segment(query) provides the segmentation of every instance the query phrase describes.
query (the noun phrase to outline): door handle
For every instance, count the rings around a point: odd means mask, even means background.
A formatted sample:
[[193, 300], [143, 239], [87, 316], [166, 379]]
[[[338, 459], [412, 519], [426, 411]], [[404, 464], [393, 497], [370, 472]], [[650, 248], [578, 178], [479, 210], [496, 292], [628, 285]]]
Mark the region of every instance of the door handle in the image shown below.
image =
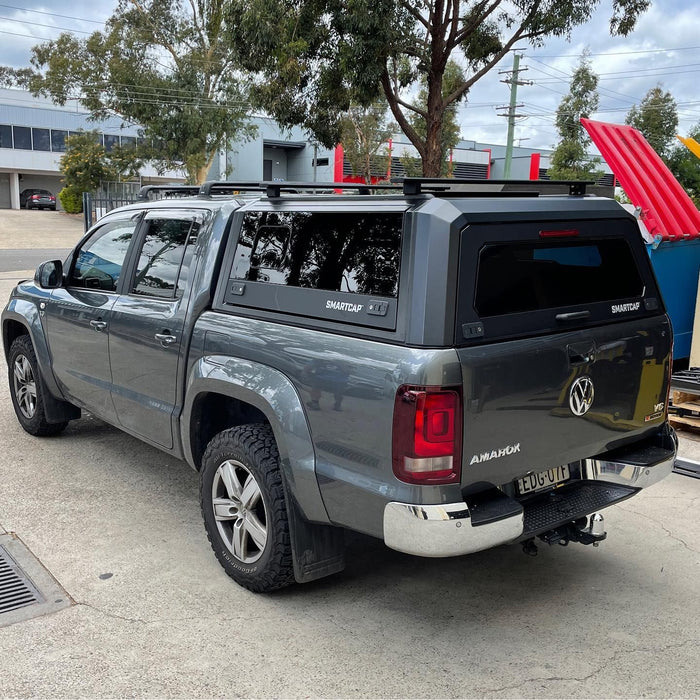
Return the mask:
[[101, 331], [106, 329], [108, 324], [100, 319], [95, 319], [97, 320], [91, 320], [89, 323], [91, 327], [97, 331]]
[[596, 349], [595, 344], [580, 344], [576, 345], [571, 345], [567, 346], [567, 352], [570, 366], [573, 367], [579, 366], [591, 363], [595, 361], [596, 353]]
[[159, 341], [163, 346], [171, 345], [177, 341], [177, 337], [167, 332], [162, 333], [155, 333], [155, 339]]

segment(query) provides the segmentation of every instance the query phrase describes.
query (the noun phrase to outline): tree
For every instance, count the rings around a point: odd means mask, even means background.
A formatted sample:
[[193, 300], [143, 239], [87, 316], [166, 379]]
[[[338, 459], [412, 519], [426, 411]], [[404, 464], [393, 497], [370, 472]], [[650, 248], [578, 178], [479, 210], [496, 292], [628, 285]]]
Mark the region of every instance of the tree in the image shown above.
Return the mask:
[[62, 174], [66, 186], [80, 192], [93, 191], [99, 186], [100, 182], [115, 179], [114, 171], [110, 167], [104, 147], [99, 142], [99, 133], [94, 132], [77, 132], [70, 135], [66, 140], [66, 150], [61, 158], [59, 168]]
[[[602, 0], [403, 0], [250, 0], [240, 27], [249, 50], [248, 68], [262, 72], [254, 91], [255, 99], [283, 124], [303, 124], [328, 148], [339, 139], [339, 117], [352, 103], [369, 104], [379, 91], [384, 93], [396, 122], [420, 154], [424, 176], [437, 176], [441, 172], [443, 125], [447, 113], [465, 99], [471, 87], [491, 70], [516, 44], [524, 42], [541, 47], [547, 37], [568, 37], [573, 28], [588, 21]], [[614, 0], [610, 33], [624, 36], [633, 30], [638, 15], [648, 8], [651, 0]], [[443, 92], [446, 72], [451, 60], [460, 65], [462, 76], [449, 93]], [[412, 120], [416, 115], [422, 119], [426, 129], [422, 134]], [[422, 83], [426, 88], [425, 101], [415, 100]]]
[[[678, 143], [675, 147], [669, 151], [669, 155], [667, 165], [673, 174], [691, 197], [697, 206], [700, 206], [700, 161], [683, 143]], [[690, 132], [688, 136], [696, 140], [700, 140], [700, 122]]]
[[553, 179], [570, 180], [587, 180], [596, 179], [600, 175], [595, 166], [601, 162], [599, 158], [592, 158], [586, 153], [591, 141], [580, 122], [580, 118], [588, 118], [598, 109], [599, 99], [597, 89], [598, 77], [590, 67], [590, 52], [585, 50], [579, 64], [572, 76], [569, 92], [561, 101], [557, 110], [555, 124], [560, 136], [560, 140], [551, 157], [551, 166], [547, 174]]
[[248, 49], [233, 40], [237, 21], [245, 3], [238, 0], [120, 0], [102, 32], [98, 31], [83, 40], [65, 32], [55, 40], [33, 47], [31, 61], [35, 71], [28, 84], [33, 93], [47, 95], [61, 105], [74, 96], [97, 118], [116, 113], [126, 121], [142, 125], [145, 139], [154, 143], [150, 156], [161, 168], [182, 166], [190, 182], [200, 183], [204, 180], [216, 154], [230, 136], [240, 140], [250, 137], [254, 130], [247, 122], [249, 107], [243, 81], [237, 69], [241, 53]]
[[[458, 120], [458, 103], [454, 102], [445, 109], [440, 127], [439, 140], [439, 153], [440, 169], [438, 176], [450, 175], [447, 155], [450, 150], [455, 147], [460, 138], [460, 126]], [[458, 64], [454, 61], [448, 61], [443, 78], [442, 94], [444, 98], [452, 93], [464, 80], [464, 73]], [[427, 139], [428, 129], [428, 120], [421, 114], [417, 112], [409, 115], [409, 120], [412, 126], [422, 139]], [[421, 79], [422, 84], [416, 102], [427, 113], [429, 93], [427, 80]]]
[[[383, 100], [377, 99], [368, 107], [352, 106], [341, 120], [341, 142], [343, 146], [345, 156], [351, 165], [354, 174], [362, 176], [367, 184], [371, 183], [372, 173], [378, 170], [384, 173], [388, 170], [390, 156], [386, 151], [386, 143], [393, 133], [392, 125], [387, 122], [387, 105]], [[384, 154], [379, 152], [385, 150]]]
[[95, 131], [81, 131], [72, 133], [66, 140], [66, 150], [61, 159], [59, 168], [63, 176], [65, 184], [79, 192], [92, 191], [98, 188], [100, 182], [128, 179], [138, 174], [143, 162], [136, 148], [115, 146], [108, 154], [100, 141], [100, 134]]
[[639, 104], [631, 107], [624, 122], [639, 130], [655, 151], [665, 160], [669, 157], [671, 146], [675, 140], [675, 136], [678, 125], [678, 118], [676, 101], [668, 91], [664, 92], [660, 84], [648, 91]]

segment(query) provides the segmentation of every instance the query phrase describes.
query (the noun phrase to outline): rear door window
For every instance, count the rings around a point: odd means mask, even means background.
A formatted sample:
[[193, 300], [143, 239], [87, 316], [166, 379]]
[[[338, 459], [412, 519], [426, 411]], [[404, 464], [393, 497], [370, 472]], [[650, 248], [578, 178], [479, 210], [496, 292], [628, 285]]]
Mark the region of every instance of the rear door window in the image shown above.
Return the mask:
[[157, 218], [158, 212], [148, 215], [146, 222], [147, 228], [139, 254], [135, 276], [131, 291], [132, 294], [171, 299], [182, 295], [199, 229], [201, 223], [193, 218]]
[[457, 328], [456, 333], [457, 342], [464, 344], [562, 331], [662, 312], [662, 304], [639, 233], [634, 223], [624, 218], [600, 221], [556, 222], [536, 222], [476, 225], [464, 229], [461, 239]]

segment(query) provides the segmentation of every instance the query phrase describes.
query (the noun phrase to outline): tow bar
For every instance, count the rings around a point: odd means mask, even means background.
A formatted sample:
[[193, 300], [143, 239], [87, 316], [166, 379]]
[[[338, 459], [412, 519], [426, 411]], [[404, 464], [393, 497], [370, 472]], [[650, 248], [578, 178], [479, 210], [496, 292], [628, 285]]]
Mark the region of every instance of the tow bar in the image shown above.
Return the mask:
[[[603, 514], [595, 513], [590, 516], [590, 521], [586, 518], [581, 518], [539, 535], [538, 538], [550, 545], [557, 544], [561, 546], [566, 546], [571, 542], [576, 542], [586, 545], [596, 546], [607, 537], [604, 524]], [[522, 543], [523, 553], [536, 557], [538, 550], [533, 537]]]

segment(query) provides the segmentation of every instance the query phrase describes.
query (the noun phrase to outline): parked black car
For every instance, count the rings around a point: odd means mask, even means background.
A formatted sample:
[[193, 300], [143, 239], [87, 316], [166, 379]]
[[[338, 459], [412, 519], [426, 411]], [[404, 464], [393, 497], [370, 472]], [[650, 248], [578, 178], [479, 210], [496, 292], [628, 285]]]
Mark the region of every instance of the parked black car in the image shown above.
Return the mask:
[[20, 194], [20, 207], [29, 209], [34, 208], [49, 209], [56, 210], [56, 198], [49, 190], [32, 188], [23, 190]]

